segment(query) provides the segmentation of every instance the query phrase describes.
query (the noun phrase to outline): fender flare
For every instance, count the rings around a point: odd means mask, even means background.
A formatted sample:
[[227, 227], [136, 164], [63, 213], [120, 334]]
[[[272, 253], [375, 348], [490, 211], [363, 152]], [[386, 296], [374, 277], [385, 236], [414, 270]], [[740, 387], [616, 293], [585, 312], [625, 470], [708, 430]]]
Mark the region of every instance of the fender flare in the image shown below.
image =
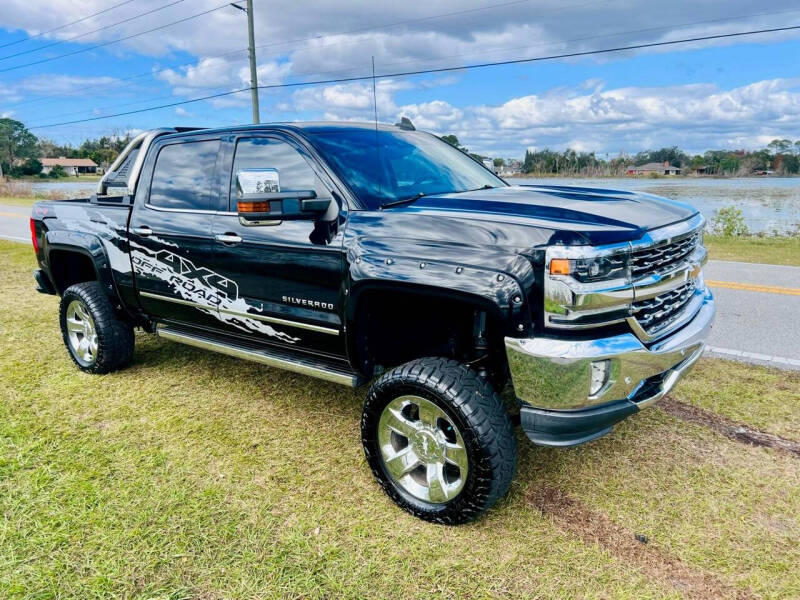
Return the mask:
[[89, 233], [61, 230], [50, 230], [45, 234], [46, 246], [46, 252], [49, 279], [54, 280], [51, 253], [55, 251], [71, 252], [86, 256], [90, 261], [95, 272], [96, 279], [105, 293], [114, 305], [124, 306], [115, 282], [111, 265], [104, 243], [98, 235]]
[[530, 263], [520, 256], [511, 265], [509, 271], [464, 264], [454, 264], [448, 261], [424, 260], [417, 258], [378, 255], [373, 252], [358, 256], [347, 256], [346, 298], [344, 310], [347, 354], [352, 364], [358, 355], [357, 320], [361, 298], [366, 293], [377, 291], [389, 293], [393, 291], [448, 298], [481, 307], [506, 324], [506, 334], [513, 332], [518, 336], [531, 332], [533, 326], [529, 303], [525, 290], [534, 276]]

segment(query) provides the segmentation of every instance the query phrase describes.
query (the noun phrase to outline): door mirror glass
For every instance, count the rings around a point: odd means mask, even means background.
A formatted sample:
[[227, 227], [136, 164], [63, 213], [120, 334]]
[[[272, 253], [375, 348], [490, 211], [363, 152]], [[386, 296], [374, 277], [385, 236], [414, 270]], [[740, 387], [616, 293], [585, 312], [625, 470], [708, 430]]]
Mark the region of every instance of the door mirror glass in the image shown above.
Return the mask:
[[236, 189], [238, 198], [242, 198], [244, 195], [253, 194], [281, 192], [280, 177], [277, 169], [271, 168], [252, 168], [239, 170], [236, 177]]

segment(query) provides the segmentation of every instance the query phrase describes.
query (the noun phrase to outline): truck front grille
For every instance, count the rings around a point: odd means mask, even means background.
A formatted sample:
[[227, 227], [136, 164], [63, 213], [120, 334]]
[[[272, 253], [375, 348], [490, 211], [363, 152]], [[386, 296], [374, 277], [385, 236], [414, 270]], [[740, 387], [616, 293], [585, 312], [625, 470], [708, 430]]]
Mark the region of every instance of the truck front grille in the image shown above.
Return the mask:
[[664, 242], [642, 249], [633, 251], [631, 258], [631, 275], [634, 280], [648, 275], [664, 273], [680, 263], [694, 251], [700, 241], [700, 231], [694, 231], [679, 239]]
[[666, 329], [677, 319], [693, 296], [695, 291], [695, 281], [689, 281], [679, 287], [649, 299], [633, 303], [633, 316], [649, 336], [654, 336]]

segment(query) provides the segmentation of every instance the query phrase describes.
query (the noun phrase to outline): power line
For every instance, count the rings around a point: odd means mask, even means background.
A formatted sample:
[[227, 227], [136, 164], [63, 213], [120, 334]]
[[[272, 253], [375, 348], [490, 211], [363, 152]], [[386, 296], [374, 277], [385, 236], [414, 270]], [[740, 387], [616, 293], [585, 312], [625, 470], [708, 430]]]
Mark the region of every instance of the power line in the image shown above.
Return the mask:
[[[627, 51], [697, 42], [795, 30], [800, 30], [800, 25], [694, 37], [658, 42], [653, 42], [586, 51], [575, 52], [539, 57], [480, 63], [468, 65], [417, 70], [333, 79], [266, 85], [259, 86], [259, 89], [272, 89], [354, 82], [374, 79], [381, 79], [466, 70], [553, 60]], [[179, 106], [236, 94], [251, 90], [247, 87], [239, 89], [147, 108], [139, 109], [120, 113], [70, 121], [29, 127], [29, 129], [38, 129], [93, 121]]]
[[41, 33], [22, 39], [0, 45], [0, 48], [4, 48], [10, 46], [29, 41], [45, 36], [70, 26], [87, 20], [133, 2], [137, 0], [127, 0], [117, 4], [116, 4], [108, 8], [79, 19]]
[[[384, 24], [343, 31], [322, 35], [268, 43], [256, 46], [257, 50], [265, 48], [302, 42], [319, 40], [333, 37], [409, 24], [482, 11], [495, 9], [518, 4], [527, 3], [532, 0], [513, 0], [507, 2], [451, 12], [405, 20]], [[203, 57], [197, 60], [184, 63], [176, 63], [155, 71], [151, 70], [119, 79], [117, 83], [165, 72], [170, 69], [196, 65], [211, 58], [219, 58], [246, 51], [246, 48], [221, 54]], [[82, 88], [79, 92], [63, 94], [53, 94], [30, 101], [21, 102], [6, 106], [10, 108], [17, 106], [30, 104], [51, 98], [66, 97], [79, 93], [83, 94], [86, 90], [97, 89], [104, 89], [116, 87], [116, 83], [111, 85], [91, 86]], [[564, 9], [576, 8], [595, 3], [591, 1], [565, 7], [556, 11], [544, 11], [547, 12], [559, 12]]]
[[521, 50], [544, 46], [546, 47], [587, 41], [604, 38], [609, 38], [668, 30], [679, 28], [685, 28], [702, 25], [767, 16], [772, 16], [800, 12], [800, 9], [790, 9], [782, 11], [758, 13], [698, 21], [632, 30], [608, 34], [601, 34], [566, 40], [559, 42], [548, 42], [531, 45], [513, 46], [503, 46], [472, 52], [455, 54], [428, 59], [397, 61], [389, 63], [384, 63], [384, 67], [400, 65], [419, 62], [428, 63], [441, 60], [485, 55], [516, 50]]
[[[685, 23], [620, 32], [572, 39], [559, 42], [510, 47], [499, 47], [485, 51], [452, 55], [430, 59], [424, 59], [418, 62], [426, 63], [451, 58], [460, 58], [466, 56], [474, 56], [484, 54], [492, 54], [498, 52], [507, 52], [511, 50], [527, 49], [535, 47], [548, 46], [578, 42], [601, 38], [613, 37], [650, 32], [668, 29], [694, 26], [720, 22], [734, 20], [764, 16], [773, 16], [787, 13], [798, 12], [798, 9], [791, 9], [791, 10], [743, 15]], [[171, 97], [169, 96], [160, 96], [119, 104], [114, 104], [97, 107], [90, 110], [76, 112], [68, 112], [52, 116], [56, 118], [63, 116], [78, 115], [82, 113], [90, 112], [105, 108], [121, 108], [132, 105], [160, 100]], [[346, 73], [350, 71], [361, 69], [363, 67], [346, 67], [343, 68], [325, 71], [317, 71], [293, 74], [296, 76], [325, 75], [333, 73]], [[397, 61], [384, 64], [384, 67], [397, 65], [408, 64], [416, 61]], [[467, 11], [459, 11], [456, 13], [447, 13], [443, 15], [437, 15], [436, 17], [446, 16], [452, 14], [459, 14]], [[220, 56], [246, 51], [246, 49], [230, 52]], [[333, 36], [342, 34], [330, 34], [327, 36], [320, 36], [320, 38]], [[433, 17], [424, 17], [423, 19], [435, 18]], [[473, 12], [480, 9], [471, 9]], [[205, 58], [215, 58], [213, 56]], [[196, 64], [194, 62], [186, 64]], [[338, 46], [339, 44], [331, 44]], [[85, 90], [90, 88], [82, 88]], [[17, 105], [9, 105], [13, 107]], [[569, 8], [574, 8], [574, 5]], [[161, 72], [168, 70], [164, 69]], [[398, 23], [405, 23], [406, 21]]]
[[0, 69], [0, 73], [40, 64], [67, 57], [125, 41], [146, 34], [165, 29], [171, 26], [185, 22], [213, 12], [229, 6], [229, 2], [211, 9], [159, 26], [141, 32], [80, 49], [67, 53], [51, 57], [28, 63]]
[[[661, 26], [571, 39], [560, 42], [549, 42], [530, 45], [497, 47], [474, 52], [444, 56], [418, 61], [425, 63], [447, 59], [475, 56], [545, 46], [552, 46], [598, 39], [653, 32], [737, 20], [799, 12], [800, 8], [787, 10], [758, 13]], [[118, 88], [120, 83], [147, 76], [154, 76], [172, 69], [196, 65], [208, 59], [220, 58], [248, 51], [244, 48], [216, 55], [207, 56], [200, 59], [184, 63], [174, 63], [157, 70], [151, 70], [119, 79], [110, 85], [106, 83], [92, 86], [87, 86], [73, 92], [52, 94], [27, 101], [20, 102], [5, 106], [9, 108], [36, 103], [50, 99], [85, 94], [85, 91]], [[318, 36], [259, 45], [257, 49], [273, 46], [334, 37], [356, 32], [377, 29], [469, 13], [525, 2], [530, 0], [518, 0], [514, 2], [504, 3], [407, 20], [386, 24]], [[320, 72], [316, 71], [311, 73], [295, 73], [296, 76], [319, 74], [340, 73], [359, 69], [362, 67], [350, 67]], [[109, 105], [104, 108], [122, 107], [141, 102], [159, 100], [168, 96], [162, 96], [130, 103]], [[407, 60], [384, 63], [384, 67], [415, 62]], [[547, 13], [560, 12], [565, 8], [570, 9], [579, 7], [585, 4], [567, 6], [555, 11], [546, 11]], [[346, 43], [339, 42], [329, 45], [338, 47]], [[364, 40], [349, 43], [362, 44]], [[61, 113], [66, 116], [73, 113]]]
[[0, 57], [0, 61], [15, 57], [40, 51], [51, 47], [70, 42], [113, 27], [150, 15], [185, 1], [186, 0], [176, 0], [170, 3], [111, 24], [68, 38], [56, 41], [31, 49]]

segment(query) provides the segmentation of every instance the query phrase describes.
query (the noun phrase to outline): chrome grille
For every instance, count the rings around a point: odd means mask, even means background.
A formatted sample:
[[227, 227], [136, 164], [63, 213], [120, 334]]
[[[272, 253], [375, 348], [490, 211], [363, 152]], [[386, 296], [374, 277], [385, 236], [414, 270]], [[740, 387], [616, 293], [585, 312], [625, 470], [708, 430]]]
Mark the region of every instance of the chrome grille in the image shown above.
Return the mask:
[[631, 275], [634, 280], [644, 276], [663, 273], [677, 265], [692, 253], [700, 242], [700, 231], [695, 231], [681, 238], [663, 242], [640, 250], [634, 250], [631, 256]]
[[692, 298], [696, 287], [694, 281], [689, 281], [679, 287], [649, 299], [633, 303], [632, 308], [634, 317], [648, 335], [653, 336], [670, 326], [681, 314], [683, 310]]

